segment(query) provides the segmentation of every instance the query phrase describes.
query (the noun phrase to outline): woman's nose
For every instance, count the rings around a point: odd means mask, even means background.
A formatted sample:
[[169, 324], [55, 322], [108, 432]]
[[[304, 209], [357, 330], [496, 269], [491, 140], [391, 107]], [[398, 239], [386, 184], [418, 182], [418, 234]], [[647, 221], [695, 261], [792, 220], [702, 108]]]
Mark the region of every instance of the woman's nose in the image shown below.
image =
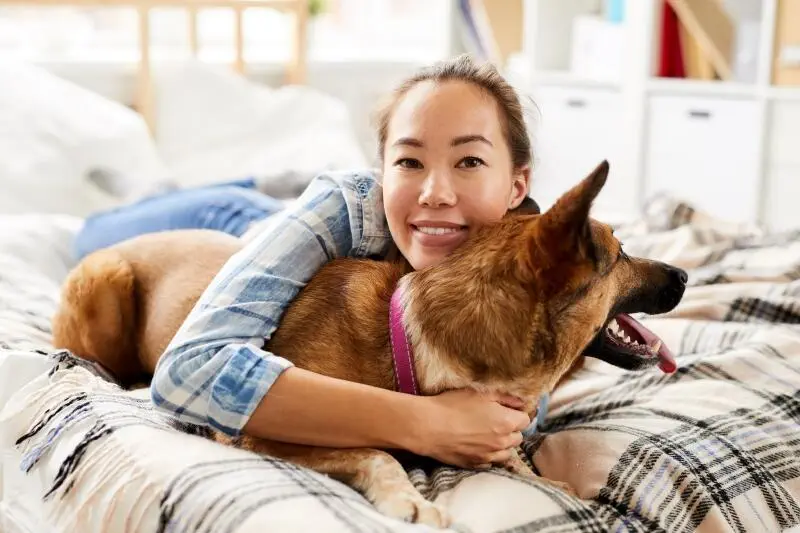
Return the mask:
[[426, 178], [419, 198], [420, 205], [427, 207], [442, 207], [455, 205], [457, 201], [457, 196], [450, 177], [442, 173], [431, 172]]

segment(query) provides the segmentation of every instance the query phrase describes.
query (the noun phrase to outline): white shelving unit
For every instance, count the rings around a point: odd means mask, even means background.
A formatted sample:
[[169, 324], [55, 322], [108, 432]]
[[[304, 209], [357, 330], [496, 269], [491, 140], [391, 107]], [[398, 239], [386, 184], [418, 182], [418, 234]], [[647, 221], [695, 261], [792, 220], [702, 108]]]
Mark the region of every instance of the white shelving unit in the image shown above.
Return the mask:
[[525, 51], [509, 68], [509, 78], [535, 101], [538, 110], [533, 125], [536, 164], [531, 192], [545, 208], [603, 159], [611, 161], [612, 174], [596, 205], [596, 216], [612, 221], [628, 220], [638, 215], [644, 200], [659, 191], [670, 192], [719, 217], [738, 222], [760, 222], [778, 230], [800, 226], [800, 87], [775, 87], [771, 83], [778, 0], [719, 0], [736, 11], [758, 17], [748, 27], [751, 41], [750, 56], [742, 56], [745, 68], [737, 72], [738, 81], [698, 81], [654, 76], [659, 39], [660, 0], [626, 0], [624, 19], [607, 39], [621, 39], [621, 57], [606, 57], [608, 66], [597, 75], [578, 75], [570, 70], [574, 23], [583, 15], [602, 14], [604, 0], [525, 0]]

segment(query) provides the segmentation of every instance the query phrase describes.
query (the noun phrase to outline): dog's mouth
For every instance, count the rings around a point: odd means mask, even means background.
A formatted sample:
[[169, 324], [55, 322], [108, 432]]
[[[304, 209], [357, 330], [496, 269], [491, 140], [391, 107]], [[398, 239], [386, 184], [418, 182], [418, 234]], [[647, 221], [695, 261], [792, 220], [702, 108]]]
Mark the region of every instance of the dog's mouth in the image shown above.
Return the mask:
[[666, 373], [673, 373], [677, 368], [677, 364], [672, 353], [665, 343], [657, 335], [626, 313], [621, 313], [612, 317], [603, 329], [593, 340], [583, 353], [587, 356], [594, 357], [624, 369], [633, 370], [647, 368], [657, 365]]

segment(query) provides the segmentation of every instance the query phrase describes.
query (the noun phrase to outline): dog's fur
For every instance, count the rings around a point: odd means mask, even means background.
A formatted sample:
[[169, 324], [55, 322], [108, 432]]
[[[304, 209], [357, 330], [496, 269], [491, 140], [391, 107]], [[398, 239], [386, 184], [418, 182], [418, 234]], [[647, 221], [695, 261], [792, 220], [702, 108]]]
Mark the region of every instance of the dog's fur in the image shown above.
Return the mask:
[[[524, 400], [530, 412], [542, 392], [551, 391], [591, 344], [600, 342], [609, 321], [618, 312], [664, 313], [676, 306], [684, 291], [685, 274], [669, 265], [625, 256], [610, 227], [588, 218], [591, 203], [605, 183], [609, 167], [605, 162], [542, 215], [516, 215], [484, 228], [440, 265], [406, 275], [397, 263], [347, 259], [333, 260], [314, 277], [288, 309], [277, 331], [264, 347], [301, 367], [322, 374], [393, 390], [395, 384], [387, 319], [390, 296], [399, 282], [405, 285], [405, 323], [413, 350], [419, 386], [424, 395], [461, 387], [512, 394]], [[242, 244], [238, 239], [214, 232], [195, 230], [153, 234], [139, 237], [89, 255], [72, 271], [64, 285], [61, 306], [54, 320], [55, 344], [103, 365], [123, 384], [149, 379], [162, 352], [213, 277]], [[360, 489], [380, 510], [390, 515], [441, 526], [450, 522], [443, 509], [423, 498], [413, 487], [400, 464], [386, 452], [370, 449], [326, 449], [278, 443], [243, 437], [234, 444], [277, 456], [337, 477]], [[515, 453], [508, 467], [519, 474], [533, 475]]]

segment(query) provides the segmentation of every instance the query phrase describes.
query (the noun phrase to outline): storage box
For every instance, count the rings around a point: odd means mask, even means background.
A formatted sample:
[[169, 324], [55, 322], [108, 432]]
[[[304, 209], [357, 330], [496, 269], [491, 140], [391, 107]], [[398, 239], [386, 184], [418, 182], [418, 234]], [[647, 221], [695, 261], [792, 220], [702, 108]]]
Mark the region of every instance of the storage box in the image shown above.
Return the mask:
[[570, 69], [572, 73], [579, 77], [608, 82], [619, 82], [622, 75], [623, 65], [624, 25], [613, 23], [596, 16], [577, 16], [573, 24]]
[[791, 85], [800, 86], [800, 0], [779, 0], [777, 16], [773, 71], [773, 84], [778, 85]]

